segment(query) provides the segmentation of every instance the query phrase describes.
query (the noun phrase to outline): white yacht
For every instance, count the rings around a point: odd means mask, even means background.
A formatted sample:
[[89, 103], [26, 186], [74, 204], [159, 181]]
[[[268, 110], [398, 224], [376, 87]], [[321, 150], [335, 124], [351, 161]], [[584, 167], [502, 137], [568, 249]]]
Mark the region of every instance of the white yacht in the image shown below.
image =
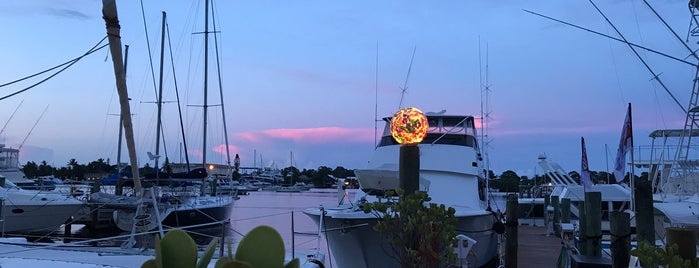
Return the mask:
[[[456, 228], [457, 235], [464, 236], [474, 243], [467, 258], [468, 267], [481, 267], [495, 262], [497, 258], [498, 235], [493, 229], [499, 217], [489, 207], [486, 192], [485, 170], [482, 161], [473, 116], [435, 114], [427, 113], [429, 127], [427, 135], [419, 145], [420, 153], [420, 179], [419, 190], [427, 193], [432, 198], [431, 202], [454, 208], [458, 220]], [[372, 228], [377, 222], [377, 217], [370, 213], [364, 213], [362, 207], [364, 203], [385, 200], [384, 193], [398, 186], [399, 145], [393, 138], [390, 132], [391, 117], [384, 118], [386, 124], [382, 137], [367, 168], [355, 171], [361, 188], [356, 192], [354, 201], [347, 205], [331, 208], [310, 208], [303, 211], [319, 224], [320, 215], [324, 215], [322, 224], [327, 231], [326, 238], [335, 259], [340, 267], [400, 267], [399, 263], [391, 254], [390, 242]]]
[[10, 181], [6, 180], [4, 176], [0, 175], [0, 230], [3, 234], [8, 233], [16, 234], [37, 233], [49, 233], [55, 231], [65, 223], [83, 207], [84, 203], [70, 196], [66, 195], [21, 189]]

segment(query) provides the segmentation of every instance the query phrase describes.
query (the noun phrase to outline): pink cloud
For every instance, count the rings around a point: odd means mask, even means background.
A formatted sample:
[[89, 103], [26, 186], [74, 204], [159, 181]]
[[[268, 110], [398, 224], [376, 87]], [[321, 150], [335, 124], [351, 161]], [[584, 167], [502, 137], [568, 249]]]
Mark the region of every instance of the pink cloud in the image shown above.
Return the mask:
[[318, 128], [292, 129], [276, 129], [263, 131], [264, 134], [270, 137], [280, 139], [292, 140], [296, 142], [309, 143], [315, 144], [335, 142], [366, 142], [373, 141], [373, 130], [368, 129], [356, 128], [324, 127]]
[[[213, 151], [225, 156], [227, 152], [226, 151], [226, 145], [224, 144], [220, 144], [216, 146], [214, 146]], [[228, 147], [228, 152], [232, 154], [230, 155], [234, 155], [235, 153], [240, 151], [240, 148], [237, 147], [229, 144]]]
[[256, 132], [248, 132], [235, 134], [240, 138], [249, 142], [262, 142], [271, 139], [290, 140], [295, 142], [311, 144], [317, 144], [343, 142], [351, 142], [356, 143], [369, 142], [373, 142], [374, 138], [373, 129], [355, 128], [325, 127], [317, 128], [285, 129], [273, 129]]

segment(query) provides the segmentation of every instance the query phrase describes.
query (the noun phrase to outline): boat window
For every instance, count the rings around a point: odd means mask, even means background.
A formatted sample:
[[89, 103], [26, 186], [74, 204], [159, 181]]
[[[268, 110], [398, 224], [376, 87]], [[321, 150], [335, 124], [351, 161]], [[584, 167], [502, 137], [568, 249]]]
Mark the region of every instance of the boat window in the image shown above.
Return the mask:
[[[467, 135], [457, 134], [459, 135], [451, 134], [447, 134], [445, 135], [437, 133], [428, 133], [427, 135], [421, 143], [422, 144], [447, 144], [454, 145], [467, 146], [477, 148], [477, 144], [475, 139], [473, 136]], [[391, 135], [382, 137], [378, 147], [393, 145], [398, 145], [399, 143], [395, 141]]]

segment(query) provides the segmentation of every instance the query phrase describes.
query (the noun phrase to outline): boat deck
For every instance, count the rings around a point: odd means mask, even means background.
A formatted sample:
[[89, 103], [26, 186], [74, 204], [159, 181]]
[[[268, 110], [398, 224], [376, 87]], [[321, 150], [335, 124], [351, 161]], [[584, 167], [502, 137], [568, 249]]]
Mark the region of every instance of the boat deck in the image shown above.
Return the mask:
[[517, 267], [522, 268], [555, 267], [561, 250], [561, 238], [553, 235], [547, 235], [545, 226], [530, 226], [520, 225], [518, 228], [518, 252]]

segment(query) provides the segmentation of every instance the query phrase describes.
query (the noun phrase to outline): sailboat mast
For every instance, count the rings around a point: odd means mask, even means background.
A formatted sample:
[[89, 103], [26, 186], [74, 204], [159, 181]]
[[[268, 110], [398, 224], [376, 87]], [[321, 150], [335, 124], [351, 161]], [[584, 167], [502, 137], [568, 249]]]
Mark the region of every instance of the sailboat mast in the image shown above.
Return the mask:
[[[118, 126], [119, 131], [118, 138], [117, 159], [117, 172], [119, 176], [117, 177], [121, 178], [121, 151], [122, 147], [123, 131], [123, 118], [120, 114], [119, 119], [119, 128]], [[124, 69], [124, 75], [126, 75], [127, 69], [128, 56], [128, 52], [129, 46], [125, 44], [125, 48]]]
[[160, 146], [160, 140], [162, 119], [162, 103], [163, 81], [163, 72], [164, 52], [165, 34], [166, 12], [163, 11], [162, 14], [161, 42], [160, 64], [159, 77], [159, 89], [157, 99], [157, 113], [156, 136], [156, 143], [154, 163], [154, 167], [156, 174], [156, 178], [159, 178], [159, 164]]
[[203, 115], [203, 133], [202, 156], [202, 166], [206, 169], [206, 156], [207, 148], [206, 144], [207, 138], [207, 127], [208, 93], [207, 89], [208, 81], [208, 33], [209, 35], [208, 26], [208, 11], [209, 1], [207, 0], [205, 2], [205, 10], [204, 43], [204, 86]]
[[115, 75], [121, 110], [121, 116], [123, 119], [123, 125], [125, 133], [125, 138], [129, 154], [134, 184], [134, 192], [140, 197], [142, 188], [139, 175], [138, 164], [135, 148], [135, 143], [130, 108], [128, 100], [128, 94], [121, 51], [120, 26], [119, 24], [115, 0], [103, 0], [103, 17], [105, 21]]

